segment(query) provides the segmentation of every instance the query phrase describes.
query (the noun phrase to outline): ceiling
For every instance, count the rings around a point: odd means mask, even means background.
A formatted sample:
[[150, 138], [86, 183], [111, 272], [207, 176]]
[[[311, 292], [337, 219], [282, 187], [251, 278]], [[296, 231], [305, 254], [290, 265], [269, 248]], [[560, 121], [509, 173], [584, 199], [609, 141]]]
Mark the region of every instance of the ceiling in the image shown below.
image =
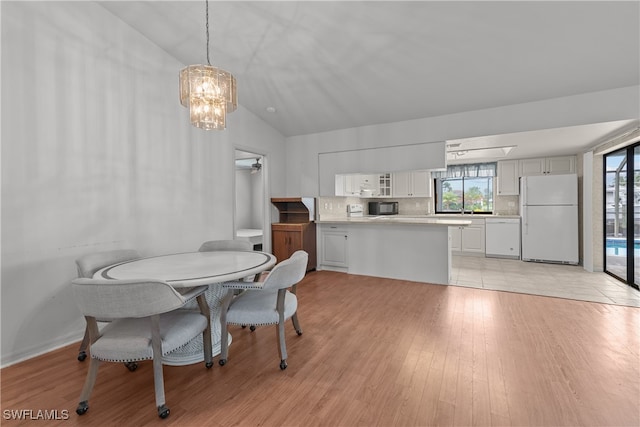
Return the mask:
[[[361, 126], [423, 118], [637, 85], [640, 81], [640, 1], [613, 2], [581, 1], [468, 1], [257, 1], [209, 2], [211, 64], [232, 72], [238, 80], [239, 103], [286, 136], [300, 135]], [[99, 3], [185, 65], [206, 63], [205, 2], [201, 1], [104, 1]], [[619, 128], [629, 125], [629, 120], [585, 127], [466, 140], [467, 147], [516, 146], [508, 156], [526, 157], [537, 156], [541, 148], [558, 151], [558, 138], [562, 138], [562, 146], [573, 155], [580, 144], [587, 147]]]

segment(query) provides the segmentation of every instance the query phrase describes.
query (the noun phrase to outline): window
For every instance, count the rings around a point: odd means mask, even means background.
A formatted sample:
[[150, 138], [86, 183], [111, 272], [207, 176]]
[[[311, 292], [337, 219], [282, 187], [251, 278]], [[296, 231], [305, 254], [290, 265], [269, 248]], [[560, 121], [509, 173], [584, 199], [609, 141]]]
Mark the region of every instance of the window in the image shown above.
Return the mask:
[[493, 178], [496, 172], [496, 163], [483, 163], [481, 164], [457, 165], [449, 165], [446, 172], [434, 172], [435, 180], [436, 204], [436, 213], [458, 213], [462, 212], [469, 213], [473, 212], [480, 213], [493, 213]]

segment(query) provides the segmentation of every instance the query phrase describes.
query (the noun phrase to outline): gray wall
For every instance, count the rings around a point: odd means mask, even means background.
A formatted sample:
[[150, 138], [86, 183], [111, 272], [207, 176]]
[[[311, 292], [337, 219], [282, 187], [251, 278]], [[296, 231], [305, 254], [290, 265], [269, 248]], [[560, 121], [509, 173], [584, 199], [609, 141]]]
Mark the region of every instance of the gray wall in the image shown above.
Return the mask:
[[[413, 120], [353, 128], [287, 138], [287, 195], [293, 195], [316, 196], [322, 194], [318, 184], [320, 154], [345, 151], [426, 143], [473, 137], [547, 129], [629, 119], [637, 119], [640, 115], [640, 86], [628, 87], [528, 103]], [[405, 159], [390, 157], [391, 170], [401, 170], [396, 167]]]
[[237, 145], [263, 153], [271, 159], [269, 182], [274, 193], [285, 193], [284, 137], [242, 107], [228, 117], [227, 131], [203, 131], [190, 126], [187, 111], [178, 100], [178, 73], [183, 65], [95, 3], [75, 2], [2, 2], [2, 164], [1, 303], [2, 366], [80, 339], [85, 324], [70, 295], [70, 282], [76, 275], [75, 258], [86, 253], [121, 248], [136, 248], [146, 255], [196, 250], [203, 240], [233, 238], [234, 150]]

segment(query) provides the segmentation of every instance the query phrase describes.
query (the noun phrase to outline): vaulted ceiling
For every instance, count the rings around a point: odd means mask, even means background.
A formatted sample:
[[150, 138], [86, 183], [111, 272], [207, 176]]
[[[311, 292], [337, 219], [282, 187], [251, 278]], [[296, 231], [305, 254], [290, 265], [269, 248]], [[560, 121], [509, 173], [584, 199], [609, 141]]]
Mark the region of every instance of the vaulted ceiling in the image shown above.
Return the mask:
[[[640, 84], [640, 3], [636, 1], [405, 1], [210, 1], [209, 6], [211, 64], [233, 72], [238, 81], [240, 103], [286, 136], [300, 135], [332, 130], [450, 114], [636, 85]], [[206, 62], [205, 1], [105, 1], [100, 4], [186, 65]]]

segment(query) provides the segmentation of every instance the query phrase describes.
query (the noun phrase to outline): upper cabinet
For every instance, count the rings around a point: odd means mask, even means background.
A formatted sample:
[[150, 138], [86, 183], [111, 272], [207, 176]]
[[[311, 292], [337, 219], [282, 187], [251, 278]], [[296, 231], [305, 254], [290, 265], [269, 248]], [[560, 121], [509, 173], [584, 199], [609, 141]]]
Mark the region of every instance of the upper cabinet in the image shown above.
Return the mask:
[[380, 184], [384, 175], [370, 174], [372, 175], [358, 174], [349, 174], [345, 175], [336, 175], [336, 179], [335, 196], [379, 197], [380, 193]]
[[519, 177], [526, 176], [575, 173], [576, 165], [576, 156], [560, 156], [558, 157], [537, 158], [514, 160], [503, 160], [497, 162], [497, 191], [499, 196], [519, 195]]
[[497, 162], [497, 187], [498, 195], [502, 196], [515, 195], [519, 194], [519, 160], [505, 160]]
[[392, 197], [431, 197], [432, 195], [429, 171], [412, 171], [408, 172], [400, 172], [392, 174]]
[[561, 156], [559, 157], [536, 158], [530, 159], [523, 159], [519, 160], [519, 176], [547, 175], [550, 174], [558, 174], [575, 173], [576, 167], [576, 156]]
[[432, 197], [432, 189], [429, 171], [407, 171], [409, 172], [385, 173], [368, 175], [364, 174], [340, 174], [335, 176], [335, 196], [341, 196], [372, 197], [378, 198], [393, 197]]

